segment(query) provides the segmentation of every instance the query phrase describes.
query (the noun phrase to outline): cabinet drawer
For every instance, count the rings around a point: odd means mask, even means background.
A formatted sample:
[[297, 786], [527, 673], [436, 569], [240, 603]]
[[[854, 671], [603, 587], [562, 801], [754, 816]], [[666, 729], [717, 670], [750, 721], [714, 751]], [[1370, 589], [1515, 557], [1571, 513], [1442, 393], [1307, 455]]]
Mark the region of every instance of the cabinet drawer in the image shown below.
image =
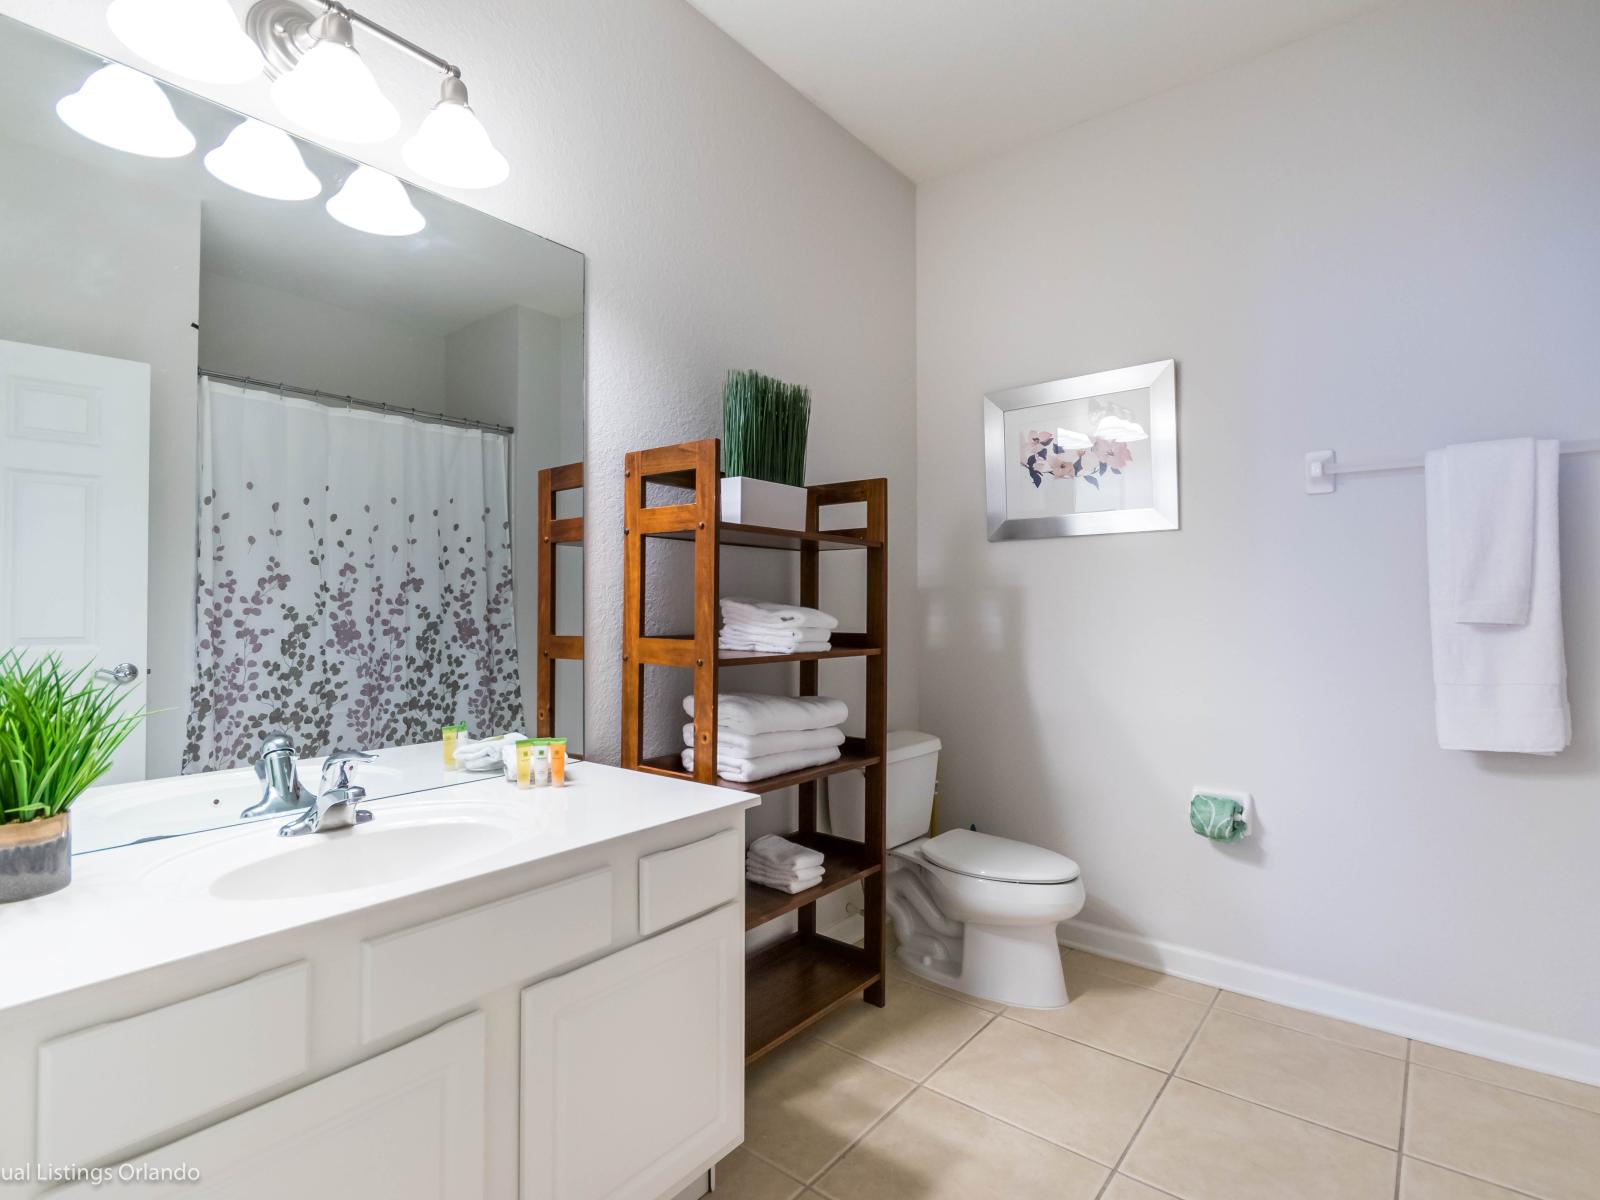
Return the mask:
[[612, 933], [612, 881], [609, 867], [362, 943], [362, 1040], [371, 1041], [436, 1016], [514, 982], [525, 980], [610, 945]]
[[308, 1069], [309, 964], [301, 962], [175, 1004], [65, 1036], [42, 1045], [38, 1050], [37, 1149], [40, 1161], [89, 1163], [221, 1108]]
[[641, 857], [639, 864], [639, 932], [646, 936], [712, 909], [741, 895], [744, 841], [739, 830], [725, 830], [710, 837], [689, 844]]

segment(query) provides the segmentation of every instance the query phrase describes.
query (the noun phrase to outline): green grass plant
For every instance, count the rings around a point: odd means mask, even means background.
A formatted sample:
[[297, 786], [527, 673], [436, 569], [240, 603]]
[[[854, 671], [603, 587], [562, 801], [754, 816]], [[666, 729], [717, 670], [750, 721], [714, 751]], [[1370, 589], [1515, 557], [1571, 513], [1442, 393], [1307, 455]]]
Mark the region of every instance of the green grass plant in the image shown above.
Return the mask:
[[97, 683], [90, 665], [68, 671], [56, 654], [41, 656], [28, 661], [22, 651], [13, 649], [0, 655], [0, 825], [50, 818], [68, 809], [75, 799], [110, 769], [115, 752], [144, 718], [144, 712], [122, 713], [123, 696], [116, 685]]
[[726, 475], [751, 477], [792, 486], [803, 486], [810, 408], [808, 389], [768, 377], [753, 370], [730, 371], [723, 392], [723, 470]]

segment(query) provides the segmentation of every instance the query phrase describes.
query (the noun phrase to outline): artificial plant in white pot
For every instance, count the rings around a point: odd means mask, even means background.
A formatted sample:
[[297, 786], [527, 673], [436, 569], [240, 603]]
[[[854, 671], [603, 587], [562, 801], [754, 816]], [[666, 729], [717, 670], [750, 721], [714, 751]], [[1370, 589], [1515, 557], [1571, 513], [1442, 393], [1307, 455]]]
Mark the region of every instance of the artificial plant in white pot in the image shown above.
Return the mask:
[[90, 665], [68, 671], [54, 654], [27, 661], [20, 650], [0, 654], [0, 902], [30, 899], [65, 888], [71, 879], [70, 805], [110, 768], [115, 752], [143, 719], [143, 713], [122, 714], [122, 699], [114, 685], [97, 684]]
[[750, 371], [731, 371], [724, 387], [722, 455], [724, 477], [720, 494], [723, 520], [748, 525], [804, 530], [807, 524], [807, 494], [803, 483], [810, 408], [809, 390]]

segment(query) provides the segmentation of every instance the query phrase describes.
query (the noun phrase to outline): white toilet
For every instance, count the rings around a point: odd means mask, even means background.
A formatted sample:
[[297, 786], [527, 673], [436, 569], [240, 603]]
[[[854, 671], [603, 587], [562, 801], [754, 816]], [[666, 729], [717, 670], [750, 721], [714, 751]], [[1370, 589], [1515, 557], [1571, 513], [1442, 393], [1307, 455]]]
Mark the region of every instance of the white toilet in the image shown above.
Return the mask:
[[[968, 830], [954, 830], [928, 837], [940, 740], [927, 734], [899, 730], [888, 734], [886, 816], [890, 852], [887, 909], [896, 929], [899, 960], [911, 973], [970, 994], [1021, 1008], [1060, 1008], [1068, 1002], [1055, 926], [1080, 912], [1086, 898], [1075, 861], [1041, 847]], [[863, 777], [854, 773], [829, 779], [829, 821], [834, 834], [859, 841], [863, 835]]]

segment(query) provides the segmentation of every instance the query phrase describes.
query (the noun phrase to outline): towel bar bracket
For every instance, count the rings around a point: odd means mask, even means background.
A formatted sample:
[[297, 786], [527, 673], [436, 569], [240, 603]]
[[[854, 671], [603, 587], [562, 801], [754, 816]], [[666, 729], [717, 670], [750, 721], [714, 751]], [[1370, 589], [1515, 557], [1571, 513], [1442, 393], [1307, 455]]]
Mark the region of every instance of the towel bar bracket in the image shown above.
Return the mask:
[[1309, 451], [1305, 456], [1305, 490], [1307, 494], [1328, 494], [1335, 490], [1335, 478], [1336, 472], [1328, 469], [1335, 461], [1335, 451], [1331, 450]]

